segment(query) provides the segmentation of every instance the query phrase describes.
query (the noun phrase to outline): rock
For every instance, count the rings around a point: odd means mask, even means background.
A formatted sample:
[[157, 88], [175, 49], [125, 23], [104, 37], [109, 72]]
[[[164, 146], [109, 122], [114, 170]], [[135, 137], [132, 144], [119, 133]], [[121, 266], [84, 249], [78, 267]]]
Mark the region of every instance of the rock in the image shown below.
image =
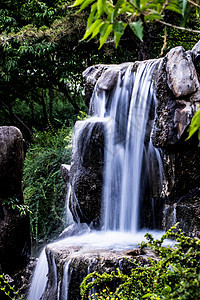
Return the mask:
[[183, 100], [177, 100], [176, 103], [181, 105], [183, 107], [175, 109], [174, 120], [175, 127], [177, 127], [178, 134], [178, 138], [180, 139], [182, 135], [188, 127], [188, 126], [190, 123], [193, 115], [193, 111], [191, 103], [187, 101]]
[[48, 300], [54, 300], [59, 293], [59, 299], [67, 299], [79, 300], [81, 299], [80, 292], [80, 284], [86, 275], [95, 271], [101, 273], [106, 272], [110, 273], [118, 268], [126, 274], [130, 274], [130, 270], [134, 267], [133, 261], [140, 261], [143, 265], [148, 263], [147, 257], [141, 255], [141, 251], [137, 249], [119, 251], [97, 250], [84, 250], [79, 244], [79, 246], [57, 247], [56, 244], [51, 244], [46, 247], [46, 252], [49, 269], [47, 286], [41, 299]]
[[192, 61], [192, 58], [189, 52], [185, 52], [185, 50], [181, 47], [176, 47], [172, 49], [171, 49], [167, 55], [166, 56], [167, 61], [166, 65], [167, 77], [167, 82], [169, 87], [172, 91], [175, 97], [185, 96], [194, 93], [199, 87], [199, 83], [196, 71]]
[[69, 182], [70, 176], [70, 165], [62, 164], [61, 167], [61, 175], [63, 179], [66, 184]]
[[88, 107], [90, 106], [89, 113], [91, 116], [93, 113], [93, 105], [91, 99], [94, 88], [97, 83], [97, 88], [100, 90], [105, 90], [107, 91], [112, 90], [116, 83], [119, 75], [123, 76], [128, 66], [133, 65], [134, 68], [137, 68], [138, 64], [138, 62], [134, 63], [125, 63], [117, 65], [105, 65], [101, 64], [89, 67], [83, 73], [83, 77], [84, 77], [86, 81], [85, 86], [85, 101]]
[[24, 159], [23, 142], [23, 138], [21, 133], [19, 129], [15, 127], [11, 126], [2, 126], [0, 129], [0, 197], [5, 198], [14, 195], [18, 196], [21, 200], [22, 190], [22, 181], [23, 165]]
[[22, 215], [17, 208], [13, 209], [11, 204], [16, 204], [16, 198], [18, 201], [17, 205], [23, 204], [22, 185], [22, 177], [24, 157], [23, 144], [23, 140], [21, 132], [16, 127], [10, 126], [0, 127], [0, 273], [7, 273], [11, 274], [17, 271], [21, 268], [24, 267], [28, 260], [30, 255], [30, 236], [29, 219], [28, 215]]
[[94, 122], [90, 119], [85, 121], [80, 121], [76, 123], [74, 134], [73, 147], [72, 160], [70, 172], [71, 192], [69, 207], [76, 222], [87, 223], [88, 225], [92, 222], [94, 226], [98, 227], [99, 223], [101, 206], [102, 192], [104, 157], [104, 124], [101, 122]]

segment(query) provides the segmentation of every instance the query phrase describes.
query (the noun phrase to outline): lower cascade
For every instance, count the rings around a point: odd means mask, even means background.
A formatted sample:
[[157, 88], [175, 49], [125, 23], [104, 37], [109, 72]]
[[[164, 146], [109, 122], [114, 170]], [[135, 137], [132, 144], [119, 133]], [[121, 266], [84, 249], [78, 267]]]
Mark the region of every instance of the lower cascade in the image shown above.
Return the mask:
[[[170, 191], [174, 186], [173, 180], [167, 181], [163, 169], [163, 157], [167, 163], [170, 153], [166, 152], [163, 156], [160, 148], [167, 142], [174, 145], [184, 133], [185, 128], [178, 118], [178, 114], [183, 114], [180, 108], [180, 102], [177, 109], [171, 105], [176, 123], [178, 133], [170, 129], [165, 135], [156, 129], [156, 123], [166, 127], [157, 109], [157, 94], [154, 90], [156, 76], [166, 63], [161, 60], [151, 60], [147, 61], [102, 67], [102, 72], [96, 76], [96, 81], [90, 102], [89, 112], [91, 116], [87, 119], [76, 123], [74, 131], [72, 160], [70, 172], [70, 190], [69, 207], [75, 222], [68, 227], [64, 231], [56, 241], [47, 245], [40, 255], [34, 274], [28, 298], [30, 300], [67, 300], [80, 300], [80, 283], [87, 274], [94, 271], [103, 272], [108, 272], [120, 267], [121, 271], [131, 269], [130, 257], [138, 243], [142, 241], [146, 232], [154, 229], [154, 235], [160, 236], [162, 227], [158, 221], [159, 207], [158, 201], [161, 194], [169, 195]], [[90, 67], [84, 72], [84, 76], [88, 78], [96, 71], [95, 67]], [[178, 220], [178, 206], [174, 203], [174, 215], [173, 224]], [[162, 210], [166, 216], [170, 214], [168, 207], [163, 205]], [[166, 136], [170, 130], [173, 134], [171, 140]], [[158, 89], [164, 86], [157, 81]], [[172, 76], [168, 76], [169, 80], [173, 81]], [[163, 104], [165, 110], [167, 105]]]

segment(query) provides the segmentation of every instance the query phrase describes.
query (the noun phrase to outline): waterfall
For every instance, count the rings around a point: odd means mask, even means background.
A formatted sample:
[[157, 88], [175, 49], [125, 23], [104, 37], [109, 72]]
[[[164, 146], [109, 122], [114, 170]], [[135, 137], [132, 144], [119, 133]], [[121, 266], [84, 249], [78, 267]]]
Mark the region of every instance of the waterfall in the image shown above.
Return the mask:
[[[159, 189], [161, 189], [163, 180], [162, 163], [159, 151], [153, 147], [151, 139], [151, 132], [155, 115], [156, 100], [153, 91], [153, 84], [152, 75], [159, 61], [154, 60], [143, 63], [139, 63], [136, 71], [134, 63], [129, 65], [124, 73], [119, 72], [118, 80], [112, 91], [99, 90], [97, 81], [91, 101], [94, 114], [91, 118], [77, 123], [74, 138], [74, 147], [79, 148], [78, 156], [88, 149], [85, 144], [89, 142], [94, 122], [102, 123], [105, 127], [104, 166], [103, 200], [101, 222], [103, 231], [92, 231], [88, 232], [84, 235], [73, 236], [54, 242], [51, 247], [56, 254], [56, 249], [65, 249], [79, 245], [83, 252], [97, 249], [118, 250], [134, 248], [144, 238], [144, 232], [139, 231], [139, 216], [140, 201], [145, 194], [146, 182], [151, 183], [149, 172], [155, 173], [157, 178]], [[61, 300], [68, 299], [69, 285], [71, 278], [72, 259], [67, 258], [63, 267], [63, 278], [55, 287], [57, 298]], [[44, 292], [45, 286], [47, 281], [46, 276], [46, 263], [41, 275], [35, 272], [34, 278], [39, 277], [37, 282], [33, 280], [28, 300], [38, 300]], [[71, 186], [71, 195], [73, 195], [75, 203], [72, 205], [71, 209], [78, 220], [80, 220], [76, 211], [77, 207], [79, 208], [78, 198], [75, 192], [75, 183], [72, 177]], [[79, 144], [79, 138], [86, 127], [87, 129], [87, 135], [81, 148]], [[154, 205], [154, 190], [149, 200], [152, 205], [152, 215], [155, 216]], [[35, 297], [34, 292], [38, 282], [43, 282], [43, 285], [38, 287], [39, 291]], [[53, 268], [52, 277], [57, 278], [56, 269], [53, 264]], [[149, 126], [150, 114], [152, 123]], [[45, 262], [47, 258], [43, 258]]]
[[43, 249], [39, 257], [32, 281], [31, 286], [29, 291], [28, 300], [39, 300], [41, 297], [45, 289], [47, 281], [48, 267], [47, 259], [45, 251], [45, 249]]
[[94, 114], [98, 117], [104, 118], [106, 122], [105, 164], [104, 191], [103, 196], [104, 200], [103, 211], [103, 226], [105, 230], [115, 230], [135, 233], [138, 229], [138, 211], [140, 195], [143, 193], [141, 179], [142, 175], [142, 167], [144, 156], [144, 143], [146, 131], [150, 110], [153, 106], [155, 107], [153, 90], [152, 73], [158, 61], [152, 61], [138, 65], [137, 72], [133, 72], [131, 64], [128, 68], [123, 78], [119, 75], [118, 81], [112, 93], [107, 93], [104, 91], [98, 91], [98, 87], [94, 92], [93, 97]]

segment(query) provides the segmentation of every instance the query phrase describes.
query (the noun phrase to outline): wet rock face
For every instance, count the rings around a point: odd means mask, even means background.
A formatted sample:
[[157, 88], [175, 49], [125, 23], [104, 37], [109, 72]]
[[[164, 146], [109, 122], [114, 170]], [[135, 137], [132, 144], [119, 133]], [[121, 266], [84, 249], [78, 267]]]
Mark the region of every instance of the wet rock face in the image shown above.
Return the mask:
[[199, 167], [200, 169], [198, 141], [196, 137], [186, 141], [188, 135], [187, 131], [192, 118], [198, 108], [200, 101], [199, 78], [197, 63], [197, 58], [200, 52], [200, 43], [197, 43], [191, 51], [187, 52], [181, 47], [176, 47], [169, 52], [163, 61], [155, 83], [157, 102], [157, 117], [154, 126], [153, 145], [162, 148], [163, 154], [163, 162], [165, 178], [161, 200], [164, 206], [163, 223], [164, 229], [168, 229], [177, 222], [180, 222], [180, 226], [187, 234], [199, 236], [200, 226], [200, 194]]
[[78, 222], [90, 224], [92, 221], [94, 227], [99, 227], [101, 205], [102, 193], [103, 172], [104, 158], [104, 124], [100, 122], [92, 123], [89, 121], [84, 122], [77, 122], [74, 135], [72, 160], [70, 172], [70, 180], [72, 189], [69, 206], [75, 221]]
[[166, 56], [166, 62], [167, 82], [169, 87], [172, 91], [174, 95], [176, 98], [186, 96], [195, 92], [199, 87], [199, 82], [197, 76], [196, 70], [192, 60], [191, 53], [189, 52], [185, 52], [184, 48], [182, 47], [178, 47], [171, 49], [167, 55]]
[[22, 177], [24, 157], [23, 148], [23, 139], [20, 130], [15, 127], [11, 126], [2, 126], [0, 129], [0, 197], [6, 197], [15, 194], [21, 197], [22, 191]]
[[18, 198], [19, 204], [23, 204], [22, 187], [22, 177], [24, 157], [23, 146], [23, 139], [20, 131], [16, 127], [9, 126], [0, 127], [0, 273], [11, 273], [16, 271], [25, 265], [30, 254], [30, 239], [29, 220], [28, 216], [20, 215], [19, 209], [12, 209], [9, 203]]
[[124, 64], [116, 65], [105, 65], [101, 64], [89, 67], [83, 72], [83, 76], [86, 80], [85, 87], [85, 101], [87, 106], [89, 107], [90, 102], [94, 88], [98, 80], [98, 88], [101, 90], [106, 90], [108, 91], [112, 89], [115, 85], [117, 81], [119, 74], [123, 75], [125, 71], [130, 63], [122, 63]]
[[48, 245], [46, 248], [46, 252], [49, 269], [48, 280], [45, 291], [42, 297], [45, 300], [53, 300], [58, 299], [62, 300], [66, 299], [81, 300], [80, 291], [80, 285], [84, 278], [90, 273], [96, 271], [100, 273], [108, 272], [109, 273], [116, 270], [118, 268], [126, 274], [129, 274], [130, 270], [134, 267], [133, 261], [141, 262], [143, 264], [148, 263], [146, 256], [142, 256], [140, 251], [138, 249], [119, 251], [93, 250], [94, 251], [83, 250], [81, 246], [75, 246], [66, 248], [57, 248], [53, 245]]

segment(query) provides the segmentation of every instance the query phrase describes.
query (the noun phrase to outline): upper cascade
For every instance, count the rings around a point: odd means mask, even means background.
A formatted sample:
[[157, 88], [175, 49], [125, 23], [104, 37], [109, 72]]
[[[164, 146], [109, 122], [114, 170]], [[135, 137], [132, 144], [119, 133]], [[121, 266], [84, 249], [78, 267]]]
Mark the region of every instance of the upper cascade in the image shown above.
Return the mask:
[[134, 69], [134, 64], [130, 64], [124, 73], [120, 72], [119, 68], [115, 69], [118, 76], [115, 87], [109, 92], [99, 88], [99, 82], [97, 82], [92, 98], [91, 103], [93, 106], [93, 113], [95, 116], [105, 120], [105, 143], [104, 152], [105, 170], [103, 192], [102, 221], [102, 225], [105, 230], [115, 230], [132, 232], [136, 232], [138, 228], [138, 218], [139, 203], [145, 192], [146, 175], [144, 170], [148, 167], [149, 161], [145, 152], [148, 147], [149, 138], [145, 147], [145, 140], [147, 123], [149, 119], [150, 110], [155, 110], [155, 96], [153, 90], [153, 86], [152, 75], [155, 68], [159, 63], [158, 59], [144, 63], [139, 64], [136, 71]]

